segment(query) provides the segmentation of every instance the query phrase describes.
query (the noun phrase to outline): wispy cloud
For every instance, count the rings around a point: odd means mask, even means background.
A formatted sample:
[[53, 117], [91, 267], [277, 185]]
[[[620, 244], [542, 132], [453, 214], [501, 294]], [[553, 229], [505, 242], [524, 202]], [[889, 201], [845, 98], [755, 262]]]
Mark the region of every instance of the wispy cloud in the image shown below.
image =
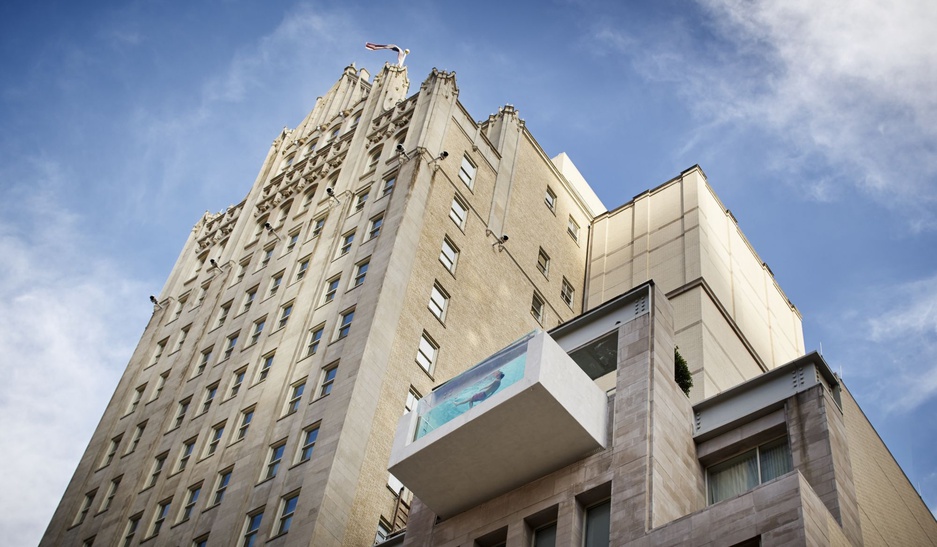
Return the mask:
[[[937, 361], [930, 357], [937, 353], [937, 274], [926, 278], [896, 285], [876, 287], [865, 294], [857, 295], [853, 301], [856, 307], [837, 318], [830, 318], [825, 321], [824, 330], [838, 340], [845, 349], [835, 357], [834, 366], [843, 366], [846, 380], [851, 387], [861, 385], [863, 400], [889, 414], [907, 414], [937, 397]], [[850, 380], [860, 380], [860, 384], [853, 384]]]
[[[674, 83], [703, 124], [718, 123], [731, 132], [751, 130], [766, 131], [783, 144], [775, 154], [774, 168], [802, 186], [806, 198], [827, 201], [857, 191], [904, 215], [912, 231], [937, 230], [937, 92], [937, 44], [930, 35], [937, 18], [937, 4], [924, 0], [903, 1], [900, 7], [872, 0], [840, 1], [821, 3], [799, 0], [783, 2], [728, 0], [698, 0], [708, 17], [704, 33], [714, 32], [716, 38], [693, 43], [694, 28], [684, 22], [682, 32], [669, 33], [666, 40], [645, 41], [632, 58], [633, 65], [648, 79]], [[633, 37], [620, 31], [601, 27], [595, 38], [596, 45], [625, 55], [632, 51]], [[809, 178], [821, 169], [839, 174], [817, 183]]]
[[4, 416], [0, 429], [2, 437], [9, 440], [1, 457], [4, 468], [18, 470], [0, 477], [0, 510], [6, 517], [0, 521], [0, 534], [7, 543], [19, 545], [36, 544], [50, 519], [54, 506], [49, 501], [59, 499], [133, 348], [129, 344], [146, 320], [145, 291], [141, 283], [128, 278], [118, 265], [96, 256], [92, 243], [75, 236], [78, 217], [57, 202], [55, 189], [61, 184], [61, 167], [47, 161], [34, 160], [36, 178], [32, 180], [29, 193], [7, 188], [3, 193], [0, 220], [0, 255], [7, 257], [0, 265], [0, 350], [5, 381], [0, 384], [0, 411]]

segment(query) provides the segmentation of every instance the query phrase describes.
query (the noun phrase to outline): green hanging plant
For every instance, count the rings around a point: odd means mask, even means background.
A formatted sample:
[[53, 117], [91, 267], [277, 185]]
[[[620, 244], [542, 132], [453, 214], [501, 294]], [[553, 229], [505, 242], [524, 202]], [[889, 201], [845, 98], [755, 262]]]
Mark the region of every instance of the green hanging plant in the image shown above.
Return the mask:
[[674, 354], [675, 365], [674, 376], [676, 382], [683, 391], [687, 397], [693, 385], [693, 380], [687, 363], [680, 353], [677, 346], [675, 347]]

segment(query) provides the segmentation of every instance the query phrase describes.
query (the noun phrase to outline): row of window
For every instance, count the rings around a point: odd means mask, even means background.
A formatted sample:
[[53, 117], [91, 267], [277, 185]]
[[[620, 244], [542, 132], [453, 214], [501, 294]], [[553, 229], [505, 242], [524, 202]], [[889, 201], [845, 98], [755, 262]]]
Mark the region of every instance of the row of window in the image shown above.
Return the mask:
[[[287, 442], [286, 438], [270, 446], [264, 468], [260, 480], [265, 481], [276, 477], [283, 461]], [[304, 428], [302, 435], [302, 442], [298, 445], [295, 460], [295, 465], [311, 460], [319, 432], [319, 423]], [[201, 493], [202, 485], [201, 481], [188, 488], [185, 503], [181, 509], [176, 523], [184, 522], [190, 518]], [[210, 507], [220, 504], [230, 481], [233, 471], [232, 467], [219, 472], [216, 478], [212, 500]], [[171, 498], [158, 504], [146, 538], [156, 536], [170, 512]], [[144, 489], [155, 486], [165, 466], [168, 456], [167, 452], [156, 456]], [[193, 453], [196, 440], [192, 439], [183, 443], [175, 468], [174, 473], [179, 473], [185, 469]], [[93, 503], [97, 492], [96, 488], [85, 495], [73, 522], [73, 527], [83, 523]], [[123, 477], [119, 476], [111, 481], [104, 499], [98, 512], [103, 512], [109, 509]], [[206, 447], [206, 456], [213, 454], [223, 435], [224, 427], [223, 423], [213, 427], [209, 442]], [[253, 416], [253, 409], [242, 411], [242, 418], [237, 437], [238, 441], [243, 438]], [[124, 537], [126, 541], [132, 540], [137, 531], [140, 515], [131, 517]], [[288, 503], [292, 496], [286, 496], [286, 513], [291, 517], [296, 502]], [[298, 399], [294, 389], [294, 397], [289, 404]], [[329, 382], [335, 378], [333, 369]], [[280, 533], [286, 533], [281, 524]], [[111, 443], [120, 443], [118, 438]], [[288, 530], [289, 521], [285, 525]]]
[[[300, 493], [298, 490], [281, 497], [277, 514], [277, 525], [274, 538], [289, 532], [297, 507]], [[252, 547], [256, 544], [265, 508], [262, 507], [248, 514], [242, 530], [239, 545], [243, 547]], [[170, 498], [158, 503], [144, 539], [149, 539], [157, 536], [171, 513], [172, 499]], [[200, 497], [202, 484], [198, 483], [187, 490], [184, 504], [177, 517], [176, 524], [187, 521], [193, 513]], [[128, 518], [121, 541], [122, 547], [129, 547], [133, 542], [139, 530], [143, 512]], [[230, 480], [232, 470], [220, 473], [211, 506], [219, 505]], [[192, 547], [207, 547], [209, 535], [205, 534], [193, 540]], [[85, 546], [93, 544], [86, 540]]]

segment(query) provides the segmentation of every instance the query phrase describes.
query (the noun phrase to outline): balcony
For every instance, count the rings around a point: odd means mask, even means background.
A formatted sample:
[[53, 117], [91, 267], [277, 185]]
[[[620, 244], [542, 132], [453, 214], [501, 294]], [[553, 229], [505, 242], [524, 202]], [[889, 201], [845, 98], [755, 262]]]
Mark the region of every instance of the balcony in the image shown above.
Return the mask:
[[547, 333], [537, 331], [528, 335], [444, 384], [418, 402], [414, 410], [400, 419], [388, 469], [427, 506], [444, 519], [563, 467], [606, 445], [607, 396]]

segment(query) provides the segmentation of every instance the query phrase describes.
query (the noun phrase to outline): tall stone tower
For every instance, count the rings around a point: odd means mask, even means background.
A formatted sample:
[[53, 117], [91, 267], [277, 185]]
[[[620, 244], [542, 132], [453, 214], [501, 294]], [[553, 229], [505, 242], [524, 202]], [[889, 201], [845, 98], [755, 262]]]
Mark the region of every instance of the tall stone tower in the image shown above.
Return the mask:
[[195, 225], [158, 298], [158, 304], [40, 544], [45, 545], [135, 545], [152, 537], [157, 545], [258, 545], [275, 537], [281, 545], [364, 545], [405, 525], [411, 495], [387, 470], [396, 422], [417, 397], [528, 331], [552, 327], [582, 312], [589, 226], [605, 209], [565, 155], [553, 161], [541, 149], [511, 105], [477, 123], [459, 102], [455, 74], [434, 69], [412, 96], [406, 68], [386, 65], [374, 78], [351, 65], [300, 124], [277, 135], [244, 201], [219, 213], [205, 215]]

